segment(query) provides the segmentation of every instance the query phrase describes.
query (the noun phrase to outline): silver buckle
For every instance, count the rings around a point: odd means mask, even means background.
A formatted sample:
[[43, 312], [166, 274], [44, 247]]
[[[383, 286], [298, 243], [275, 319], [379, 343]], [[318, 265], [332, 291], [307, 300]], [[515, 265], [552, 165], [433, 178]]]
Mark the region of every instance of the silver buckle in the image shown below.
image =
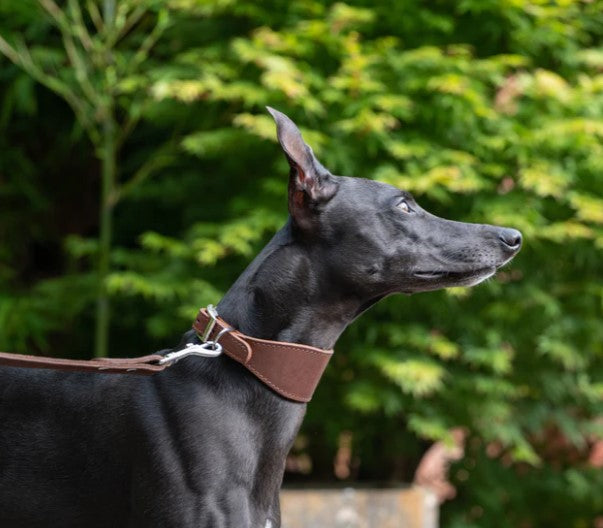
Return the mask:
[[204, 343], [208, 342], [208, 340], [215, 326], [218, 317], [218, 313], [213, 304], [207, 305], [207, 311], [210, 316], [210, 320], [207, 325], [202, 335], [199, 336], [202, 342]]
[[208, 305], [207, 310], [210, 316], [210, 320], [204, 330], [202, 335], [198, 335], [202, 342], [201, 344], [187, 343], [184, 349], [166, 354], [163, 358], [158, 361], [158, 365], [162, 365], [174, 363], [185, 357], [192, 356], [196, 356], [214, 358], [222, 354], [223, 348], [219, 341], [223, 335], [232, 331], [233, 327], [226, 327], [220, 331], [214, 340], [208, 340], [215, 326], [218, 317], [218, 313], [213, 305]]

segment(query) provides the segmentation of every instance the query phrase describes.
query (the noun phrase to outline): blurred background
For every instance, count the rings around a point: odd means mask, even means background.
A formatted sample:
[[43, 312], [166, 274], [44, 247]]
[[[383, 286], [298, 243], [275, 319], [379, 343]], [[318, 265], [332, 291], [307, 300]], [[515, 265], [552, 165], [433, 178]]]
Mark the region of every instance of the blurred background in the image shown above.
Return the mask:
[[275, 140], [275, 126], [263, 107], [269, 104], [293, 117], [319, 158], [333, 173], [378, 179], [412, 191], [422, 206], [443, 217], [513, 226], [524, 232], [524, 250], [496, 278], [478, 287], [387, 298], [350, 327], [340, 341], [290, 457], [285, 482], [306, 485], [335, 483], [385, 485], [412, 481], [421, 460], [431, 445], [464, 447], [464, 454], [454, 451], [440, 521], [445, 528], [603, 527], [603, 2], [599, 0], [363, 0], [342, 2], [275, 0], [0, 0], [0, 350], [79, 358], [96, 355], [137, 356], [176, 344], [200, 307], [217, 300], [286, 218], [287, 164]]

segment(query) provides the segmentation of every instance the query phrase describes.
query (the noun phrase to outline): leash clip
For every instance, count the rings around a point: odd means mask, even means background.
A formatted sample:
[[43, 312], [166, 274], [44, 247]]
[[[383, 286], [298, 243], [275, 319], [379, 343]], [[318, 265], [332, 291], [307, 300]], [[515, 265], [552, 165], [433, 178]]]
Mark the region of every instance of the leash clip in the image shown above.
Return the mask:
[[185, 357], [192, 356], [196, 356], [214, 358], [222, 354], [222, 346], [216, 342], [211, 341], [199, 344], [188, 343], [184, 349], [179, 351], [168, 353], [163, 358], [158, 361], [158, 365], [172, 364]]
[[210, 304], [207, 308], [207, 311], [210, 316], [210, 320], [204, 330], [202, 335], [198, 335], [202, 342], [201, 344], [187, 343], [184, 349], [166, 354], [162, 359], [158, 361], [158, 365], [172, 364], [185, 357], [192, 356], [196, 356], [214, 358], [219, 356], [223, 353], [223, 348], [219, 341], [223, 335], [232, 331], [232, 327], [223, 328], [217, 335], [214, 340], [209, 340], [218, 318], [218, 314], [214, 306]]

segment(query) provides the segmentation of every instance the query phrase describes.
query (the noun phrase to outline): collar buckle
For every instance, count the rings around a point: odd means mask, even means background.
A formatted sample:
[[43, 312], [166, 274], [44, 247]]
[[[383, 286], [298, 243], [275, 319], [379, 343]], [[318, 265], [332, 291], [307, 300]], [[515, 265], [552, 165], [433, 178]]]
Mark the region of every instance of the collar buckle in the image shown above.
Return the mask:
[[209, 304], [207, 307], [207, 311], [210, 316], [210, 320], [206, 326], [202, 334], [197, 334], [203, 343], [209, 342], [209, 338], [216, 324], [217, 320], [219, 316], [217, 310], [213, 304]]

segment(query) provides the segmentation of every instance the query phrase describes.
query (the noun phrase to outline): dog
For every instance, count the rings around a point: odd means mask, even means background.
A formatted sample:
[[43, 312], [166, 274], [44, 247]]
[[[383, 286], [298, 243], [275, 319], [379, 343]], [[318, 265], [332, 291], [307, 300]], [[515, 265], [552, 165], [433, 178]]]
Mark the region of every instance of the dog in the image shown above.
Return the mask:
[[[280, 524], [279, 493], [287, 455], [304, 416], [306, 405], [280, 396], [241, 365], [224, 354], [214, 358], [187, 358], [150, 377], [0, 367], [0, 527], [5, 528], [189, 528], [278, 528]], [[409, 294], [455, 286], [474, 286], [492, 275], [519, 252], [522, 234], [514, 229], [440, 219], [421, 208], [409, 193], [378, 181], [332, 175], [317, 159], [292, 120], [279, 111], [268, 108], [277, 125], [277, 137], [290, 166], [288, 194], [289, 219], [231, 287], [216, 308], [222, 318], [241, 333], [266, 340], [304, 344], [326, 350], [331, 349], [348, 324], [381, 299], [396, 292]], [[193, 331], [186, 333], [177, 350], [185, 343], [201, 343]]]

